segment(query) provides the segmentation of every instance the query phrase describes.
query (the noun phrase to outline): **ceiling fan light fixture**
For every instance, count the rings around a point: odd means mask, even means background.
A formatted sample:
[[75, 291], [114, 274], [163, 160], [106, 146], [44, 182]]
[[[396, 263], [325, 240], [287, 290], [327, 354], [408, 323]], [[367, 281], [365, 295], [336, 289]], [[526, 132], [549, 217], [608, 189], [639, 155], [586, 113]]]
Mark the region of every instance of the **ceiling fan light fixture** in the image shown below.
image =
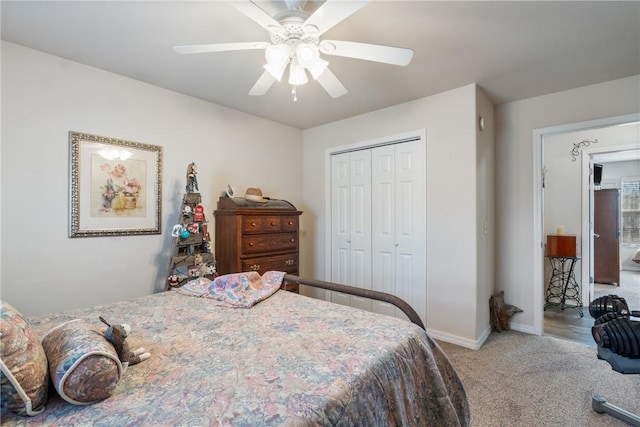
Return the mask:
[[304, 67], [294, 58], [290, 64], [290, 71], [289, 78], [288, 82], [293, 86], [298, 86], [306, 84], [308, 81]]
[[305, 67], [308, 69], [312, 76], [314, 80], [317, 80], [324, 72], [327, 68], [328, 66], [328, 62], [320, 58], [318, 58], [314, 63], [309, 66]]
[[300, 43], [296, 45], [295, 51], [298, 61], [302, 66], [306, 67], [315, 62], [319, 58], [319, 54], [317, 46], [307, 43]]
[[286, 63], [273, 65], [268, 63], [264, 65], [265, 70], [267, 70], [277, 81], [281, 81], [283, 75], [286, 68], [287, 63], [285, 62]]
[[288, 49], [283, 45], [270, 45], [265, 51], [265, 55], [267, 63], [264, 67], [271, 75], [279, 81], [281, 81], [282, 76], [290, 59]]
[[311, 13], [307, 12], [304, 7], [308, 0], [283, 0], [288, 9], [272, 15], [263, 10], [255, 0], [236, 0], [229, 3], [270, 33], [270, 41], [225, 43], [215, 43], [173, 47], [177, 53], [201, 53], [259, 49], [265, 49], [266, 64], [263, 72], [249, 92], [253, 96], [264, 95], [276, 80], [280, 82], [288, 65], [290, 69], [288, 82], [292, 87], [293, 100], [297, 100], [297, 87], [308, 82], [307, 70], [332, 98], [337, 98], [346, 94], [347, 90], [328, 67], [328, 62], [320, 58], [320, 54], [350, 58], [401, 66], [407, 66], [410, 62], [414, 52], [410, 49], [365, 43], [336, 40], [320, 40], [321, 36], [372, 0], [347, 1], [343, 0], [325, 0]]
[[319, 57], [319, 51], [316, 45], [308, 43], [299, 43], [296, 47], [295, 53], [298, 63], [309, 71], [315, 80], [324, 72], [328, 65], [328, 62]]

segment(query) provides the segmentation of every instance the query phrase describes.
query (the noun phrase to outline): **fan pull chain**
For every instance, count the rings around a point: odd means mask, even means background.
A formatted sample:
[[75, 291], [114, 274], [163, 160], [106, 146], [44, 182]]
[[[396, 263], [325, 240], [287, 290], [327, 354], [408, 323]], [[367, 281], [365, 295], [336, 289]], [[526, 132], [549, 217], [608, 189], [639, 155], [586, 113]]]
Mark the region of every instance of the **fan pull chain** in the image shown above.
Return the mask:
[[297, 102], [297, 97], [296, 86], [292, 86], [292, 92], [291, 92], [293, 97], [293, 101], [296, 102]]

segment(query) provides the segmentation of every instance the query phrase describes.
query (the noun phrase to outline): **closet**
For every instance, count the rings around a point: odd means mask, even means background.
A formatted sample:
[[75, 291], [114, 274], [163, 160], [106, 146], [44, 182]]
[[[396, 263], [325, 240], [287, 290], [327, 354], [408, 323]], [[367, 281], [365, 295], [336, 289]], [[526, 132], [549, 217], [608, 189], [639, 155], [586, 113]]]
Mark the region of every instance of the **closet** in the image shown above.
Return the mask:
[[[424, 139], [416, 137], [412, 140], [386, 144], [333, 154], [331, 158], [331, 281], [390, 293], [406, 300], [418, 313], [424, 321], [426, 314], [426, 156]], [[332, 292], [331, 298], [334, 302], [393, 316], [404, 317], [395, 307], [383, 302]]]

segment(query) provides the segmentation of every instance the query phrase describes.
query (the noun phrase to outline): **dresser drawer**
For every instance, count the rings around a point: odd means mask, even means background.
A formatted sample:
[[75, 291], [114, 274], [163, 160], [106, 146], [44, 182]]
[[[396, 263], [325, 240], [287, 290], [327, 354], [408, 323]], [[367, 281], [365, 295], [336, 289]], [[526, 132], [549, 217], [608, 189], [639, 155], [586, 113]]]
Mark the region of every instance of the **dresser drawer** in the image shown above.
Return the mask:
[[282, 233], [280, 234], [258, 235], [250, 235], [242, 237], [241, 252], [243, 255], [277, 251], [292, 250], [298, 249], [297, 233]]
[[[282, 220], [280, 216], [274, 216], [247, 216], [242, 218], [242, 233], [245, 234], [278, 233], [282, 230]], [[296, 231], [297, 228], [293, 229], [285, 230], [283, 231]]]
[[283, 232], [297, 232], [298, 230], [299, 217], [297, 216], [282, 216], [280, 217], [281, 223], [281, 228]]
[[247, 258], [241, 260], [242, 271], [256, 271], [261, 275], [268, 271], [280, 271], [291, 274], [298, 274], [298, 252], [291, 252], [293, 253], [270, 256]]

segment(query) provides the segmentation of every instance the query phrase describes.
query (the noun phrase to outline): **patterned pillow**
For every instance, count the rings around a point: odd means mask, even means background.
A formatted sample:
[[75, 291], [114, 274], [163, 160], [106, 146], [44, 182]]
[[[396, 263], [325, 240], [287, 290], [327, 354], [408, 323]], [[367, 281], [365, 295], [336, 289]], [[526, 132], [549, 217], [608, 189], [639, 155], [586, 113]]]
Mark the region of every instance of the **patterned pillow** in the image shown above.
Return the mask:
[[92, 403], [110, 397], [123, 373], [123, 367], [112, 344], [105, 339], [102, 332], [95, 327], [87, 324], [78, 319], [64, 323], [50, 330], [43, 339], [42, 343], [48, 359], [52, 382], [56, 390], [64, 400], [70, 403], [81, 405]]
[[49, 376], [46, 355], [40, 342], [31, 326], [21, 314], [13, 307], [4, 301], [0, 301], [0, 364], [1, 370], [0, 383], [2, 406], [10, 411], [23, 416], [34, 416], [42, 412], [47, 398], [49, 383]]

